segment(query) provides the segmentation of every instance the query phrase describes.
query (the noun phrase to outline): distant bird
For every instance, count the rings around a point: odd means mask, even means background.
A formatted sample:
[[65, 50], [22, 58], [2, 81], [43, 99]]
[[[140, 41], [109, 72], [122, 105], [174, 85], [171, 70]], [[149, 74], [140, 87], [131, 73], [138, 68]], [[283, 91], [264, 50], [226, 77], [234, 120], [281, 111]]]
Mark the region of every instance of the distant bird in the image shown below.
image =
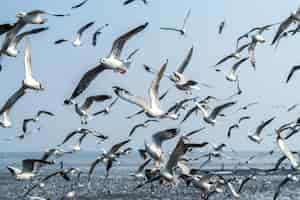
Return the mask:
[[87, 121], [92, 117], [87, 111], [92, 105], [95, 102], [102, 102], [112, 98], [111, 96], [107, 95], [98, 95], [94, 96], [90, 96], [86, 98], [84, 103], [80, 106], [73, 100], [71, 100], [73, 105], [75, 105], [75, 109], [76, 113], [80, 116], [81, 120], [81, 124], [87, 124]]
[[115, 86], [113, 87], [114, 91], [118, 97], [119, 96], [122, 99], [130, 103], [134, 104], [138, 106], [144, 110], [147, 116], [157, 118], [169, 118], [174, 120], [178, 118], [179, 117], [175, 114], [166, 112], [167, 111], [162, 110], [161, 105], [160, 107], [159, 92], [159, 87], [163, 74], [166, 69], [168, 61], [166, 61], [161, 67], [159, 71], [154, 79], [151, 83], [149, 91], [149, 97], [150, 97], [148, 102], [142, 98], [134, 95], [130, 93], [130, 92], [122, 88]]
[[261, 136], [263, 129], [271, 123], [275, 118], [276, 117], [273, 117], [269, 119], [265, 121], [264, 121], [258, 126], [253, 134], [249, 133], [248, 136], [248, 137], [250, 140], [259, 144], [262, 142], [262, 138]]
[[181, 28], [180, 29], [178, 28], [176, 28], [162, 27], [159, 29], [168, 31], [172, 31], [179, 32], [183, 37], [186, 33], [186, 27], [185, 29], [188, 20], [190, 16], [191, 12], [191, 10], [190, 8], [187, 12], [187, 14], [185, 16], [183, 24]]
[[[137, 0], [126, 0], [123, 4], [123, 5], [127, 5]], [[144, 4], [148, 4], [148, 1], [146, 0], [141, 0]]]
[[247, 120], [252, 118], [249, 116], [244, 116], [242, 117], [238, 120], [239, 125], [242, 121]]
[[287, 112], [291, 112], [293, 110], [298, 107], [299, 104], [293, 104], [292, 106], [288, 107]]
[[88, 135], [92, 135], [102, 140], [106, 140], [109, 137], [102, 134], [95, 130], [91, 129], [84, 128], [80, 128], [73, 131], [68, 134], [67, 135], [64, 139], [58, 146], [60, 146], [64, 144], [70, 140], [70, 139], [76, 135], [81, 135], [79, 139], [79, 141], [76, 149], [74, 150], [80, 150], [80, 145], [85, 137]]
[[252, 102], [248, 104], [237, 109], [237, 111], [244, 110], [250, 109], [248, 108], [258, 104], [258, 102]]
[[75, 9], [80, 7], [87, 3], [88, 1], [89, 0], [85, 0], [81, 2], [80, 3], [75, 5], [71, 7], [71, 9]]
[[286, 83], [288, 83], [295, 72], [299, 70], [300, 69], [300, 65], [295, 65], [297, 66], [293, 66], [288, 75], [287, 80], [286, 78]]
[[55, 163], [47, 161], [35, 159], [26, 159], [22, 161], [22, 170], [19, 169], [11, 166], [7, 166], [7, 168], [14, 177], [18, 180], [28, 180], [33, 178], [36, 174], [38, 169], [37, 170], [37, 165], [41, 163], [41, 164], [45, 164], [50, 165]]
[[72, 100], [79, 96], [91, 83], [99, 74], [105, 70], [111, 70], [122, 73], [123, 74], [127, 72], [129, 65], [130, 67], [130, 62], [128, 61], [125, 62], [121, 60], [121, 54], [124, 47], [127, 41], [140, 32], [145, 29], [148, 25], [148, 23], [146, 23], [133, 29], [117, 38], [114, 42], [110, 53], [106, 58], [101, 58], [100, 63], [95, 67], [91, 69], [83, 75], [73, 92], [70, 98], [65, 100], [64, 103], [66, 105], [71, 104], [71, 100]]
[[28, 123], [32, 122], [36, 122], [39, 121], [39, 118], [41, 115], [54, 116], [54, 114], [48, 111], [40, 110], [39, 110], [36, 115], [32, 118], [28, 118], [23, 120], [23, 124], [22, 127], [23, 133], [26, 133], [27, 131], [27, 127]]
[[289, 17], [288, 17], [282, 22], [278, 28], [276, 33], [273, 39], [271, 44], [274, 45], [277, 41], [278, 39], [284, 31], [286, 31], [289, 27], [291, 25], [294, 23], [299, 23], [300, 21], [300, 8], [298, 8], [297, 11], [290, 14]]
[[113, 162], [115, 162], [118, 156], [117, 155], [119, 152], [120, 148], [121, 148], [125, 145], [130, 142], [130, 139], [123, 141], [113, 145], [110, 149], [110, 150], [106, 152], [104, 149], [103, 152], [101, 156], [99, 157], [92, 163], [88, 173], [88, 182], [90, 182], [93, 172], [97, 164], [102, 163], [106, 165], [106, 175], [104, 176], [108, 177], [109, 176], [109, 172], [113, 164]]
[[230, 138], [231, 137], [231, 133], [233, 129], [235, 129], [239, 128], [239, 124], [235, 124], [231, 125], [228, 129], [227, 133], [227, 137]]
[[150, 122], [160, 122], [158, 120], [154, 120], [148, 119], [150, 120], [146, 120], [145, 122], [138, 124], [137, 124], [133, 127], [129, 133], [129, 137], [133, 135], [132, 134], [137, 130], [135, 129], [142, 128], [148, 128], [150, 124]]
[[239, 59], [242, 57], [241, 52], [245, 49], [251, 44], [249, 43], [246, 44], [238, 48], [232, 53], [223, 58], [217, 62], [214, 66], [217, 66], [221, 64], [230, 59], [234, 58], [238, 60]]
[[[82, 45], [82, 43], [81, 39], [84, 32], [93, 25], [94, 25], [95, 21], [92, 21], [88, 23], [83, 26], [77, 31], [76, 36], [74, 41], [72, 42], [73, 46], [78, 47]], [[58, 40], [57, 40], [53, 43], [56, 44], [60, 44], [69, 40], [65, 39], [60, 39]]]
[[153, 134], [150, 140], [145, 140], [144, 145], [145, 143], [145, 149], [148, 155], [154, 160], [156, 169], [157, 168], [159, 168], [163, 159], [163, 155], [162, 144], [166, 141], [172, 139], [178, 135], [180, 131], [180, 129], [176, 128], [172, 128], [170, 129], [165, 129]]
[[97, 45], [97, 39], [98, 35], [102, 34], [102, 31], [104, 28], [109, 26], [109, 24], [106, 24], [100, 27], [94, 32], [92, 41], [92, 45], [95, 46]]
[[236, 102], [232, 101], [233, 102], [228, 102], [221, 105], [215, 107], [209, 114], [207, 109], [206, 106], [202, 105], [203, 104], [196, 103], [197, 106], [202, 113], [203, 115], [203, 120], [207, 123], [212, 124], [210, 125], [215, 125], [217, 116], [225, 109], [232, 106], [236, 104]]
[[218, 33], [221, 34], [222, 34], [223, 30], [224, 29], [226, 24], [225, 20], [223, 21], [219, 24]]

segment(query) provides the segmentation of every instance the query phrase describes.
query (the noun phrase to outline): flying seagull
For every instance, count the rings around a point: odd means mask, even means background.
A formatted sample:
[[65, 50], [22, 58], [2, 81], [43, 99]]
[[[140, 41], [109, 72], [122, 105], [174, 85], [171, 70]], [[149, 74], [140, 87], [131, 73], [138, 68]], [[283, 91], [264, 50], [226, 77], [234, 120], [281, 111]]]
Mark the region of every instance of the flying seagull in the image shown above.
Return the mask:
[[196, 105], [202, 113], [203, 115], [203, 120], [207, 123], [212, 124], [210, 125], [215, 125], [217, 116], [225, 109], [232, 106], [236, 104], [236, 102], [232, 101], [233, 102], [228, 102], [221, 105], [215, 107], [210, 113], [209, 115], [207, 108], [207, 107], [202, 104], [196, 103]]
[[273, 117], [269, 119], [265, 121], [264, 121], [258, 126], [253, 134], [250, 133], [248, 136], [248, 137], [250, 140], [259, 144], [263, 141], [262, 140], [261, 134], [264, 128], [270, 124], [275, 118], [276, 117]]
[[94, 96], [90, 96], [86, 98], [84, 103], [80, 106], [73, 100], [71, 100], [71, 103], [75, 105], [75, 109], [76, 113], [80, 116], [81, 120], [81, 124], [87, 124], [87, 121], [92, 117], [87, 111], [92, 105], [95, 102], [102, 102], [112, 98], [111, 96], [107, 95], [98, 95]]
[[71, 7], [71, 9], [75, 9], [80, 7], [84, 5], [84, 4], [88, 2], [88, 0], [85, 0], [83, 1], [78, 4]]
[[160, 104], [159, 95], [158, 97], [159, 89], [160, 81], [161, 81], [163, 74], [166, 69], [168, 61], [166, 61], [161, 67], [159, 71], [154, 79], [151, 83], [149, 91], [149, 97], [150, 97], [148, 102], [144, 99], [138, 96], [136, 96], [132, 94], [128, 91], [122, 88], [115, 86], [113, 87], [114, 91], [118, 97], [119, 96], [122, 99], [130, 103], [134, 104], [138, 106], [144, 110], [147, 116], [157, 118], [169, 118], [174, 120], [178, 118], [179, 117], [175, 114], [166, 112], [161, 108]]
[[[137, 0], [126, 0], [123, 4], [123, 5], [127, 5]], [[146, 0], [141, 0], [144, 4], [148, 4], [148, 1]]]
[[[240, 65], [249, 59], [249, 57], [245, 57], [247, 58], [244, 58], [235, 63], [231, 68], [229, 73], [225, 75], [226, 79], [229, 81], [238, 81], [238, 75], [236, 73]], [[218, 68], [216, 71], [220, 71]]]
[[171, 31], [179, 32], [180, 34], [184, 36], [186, 33], [186, 29], [185, 29], [188, 19], [189, 18], [191, 13], [191, 9], [190, 8], [187, 12], [187, 14], [185, 16], [183, 24], [181, 28], [179, 28], [181, 29], [177, 28], [161, 27], [160, 29], [162, 30]]
[[300, 65], [295, 65], [297, 66], [293, 66], [288, 75], [287, 80], [286, 78], [286, 83], [288, 83], [295, 72], [300, 69]]
[[113, 145], [108, 152], [107, 152], [103, 150], [103, 152], [101, 156], [99, 157], [92, 163], [88, 173], [88, 182], [90, 182], [93, 172], [97, 164], [102, 163], [106, 165], [106, 177], [110, 176], [109, 175], [109, 172], [113, 164], [113, 162], [115, 162], [119, 152], [121, 148], [125, 145], [130, 142], [130, 139], [123, 141]]
[[54, 164], [53, 162], [43, 161], [45, 160], [30, 159], [26, 159], [22, 161], [22, 170], [19, 169], [11, 166], [7, 166], [7, 168], [14, 177], [18, 180], [27, 180], [31, 179], [35, 176], [38, 169], [37, 168], [38, 164], [45, 164], [49, 165]]
[[[83, 26], [77, 31], [76, 36], [74, 41], [72, 42], [73, 46], [78, 47], [82, 45], [82, 43], [81, 39], [84, 32], [93, 25], [94, 25], [95, 21], [92, 21], [88, 23]], [[60, 44], [64, 42], [66, 42], [69, 40], [65, 39], [60, 39], [58, 40], [57, 40], [53, 43], [56, 44]]]
[[74, 99], [87, 89], [87, 88], [91, 83], [99, 74], [105, 70], [111, 70], [122, 73], [122, 74], [126, 73], [129, 66], [130, 66], [130, 62], [126, 62], [122, 61], [120, 57], [123, 49], [127, 41], [134, 36], [143, 30], [148, 26], [148, 23], [146, 23], [142, 25], [137, 27], [122, 35], [114, 41], [110, 54], [105, 58], [101, 58], [100, 63], [95, 67], [91, 69], [83, 75], [72, 94], [70, 98], [65, 100], [64, 103], [68, 105], [68, 104], [72, 104], [70, 100]]
[[36, 115], [32, 118], [28, 118], [23, 120], [23, 124], [22, 127], [23, 133], [27, 133], [27, 127], [28, 123], [32, 122], [36, 122], [39, 121], [39, 118], [41, 115], [54, 116], [54, 114], [48, 111], [40, 110], [39, 110]]
[[221, 34], [222, 34], [223, 30], [224, 29], [226, 24], [225, 20], [223, 21], [219, 24], [218, 33]]
[[132, 136], [133, 133], [139, 128], [147, 128], [149, 127], [151, 122], [159, 122], [158, 120], [154, 120], [148, 119], [150, 120], [146, 120], [145, 122], [138, 124], [137, 124], [131, 129], [129, 133], [129, 137]]

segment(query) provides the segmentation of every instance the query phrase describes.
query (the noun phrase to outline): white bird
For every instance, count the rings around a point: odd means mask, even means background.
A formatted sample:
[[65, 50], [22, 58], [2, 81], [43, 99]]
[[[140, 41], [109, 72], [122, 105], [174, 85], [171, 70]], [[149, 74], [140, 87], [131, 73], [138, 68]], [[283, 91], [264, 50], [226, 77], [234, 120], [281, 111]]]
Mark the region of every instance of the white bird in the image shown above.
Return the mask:
[[218, 106], [213, 109], [209, 114], [207, 109], [205, 105], [201, 104], [200, 104], [196, 102], [196, 106], [199, 108], [203, 115], [203, 120], [207, 123], [212, 124], [210, 125], [215, 125], [217, 116], [226, 108], [230, 107], [236, 104], [236, 102], [235, 102], [231, 101], [233, 102], [228, 102]]
[[248, 137], [250, 140], [259, 144], [263, 141], [262, 140], [261, 134], [264, 128], [272, 122], [275, 118], [276, 117], [273, 117], [271, 118], [266, 121], [264, 121], [258, 126], [253, 134], [252, 133], [248, 134]]
[[71, 100], [71, 103], [75, 105], [75, 109], [76, 113], [80, 116], [81, 120], [81, 124], [87, 124], [87, 121], [92, 117], [87, 111], [92, 105], [95, 102], [102, 102], [106, 100], [111, 99], [112, 97], [108, 95], [97, 95], [95, 96], [90, 96], [86, 98], [84, 103], [80, 106], [73, 100]]
[[124, 47], [127, 41], [140, 32], [145, 29], [148, 25], [148, 23], [146, 23], [133, 29], [117, 38], [114, 42], [110, 53], [106, 58], [101, 58], [100, 63], [95, 67], [91, 69], [83, 75], [81, 79], [74, 90], [70, 98], [65, 100], [64, 103], [65, 105], [71, 104], [70, 100], [74, 99], [82, 93], [91, 83], [99, 74], [105, 70], [111, 70], [122, 73], [122, 74], [126, 73], [130, 65], [130, 61], [125, 61], [121, 60], [121, 54]]
[[153, 81], [151, 83], [149, 91], [149, 102], [145, 101], [142, 97], [136, 96], [132, 94], [128, 91], [122, 88], [116, 86], [112, 88], [114, 88], [114, 92], [122, 99], [130, 103], [134, 104], [138, 106], [144, 110], [147, 116], [157, 118], [165, 118], [176, 119], [179, 117], [175, 114], [169, 113], [163, 110], [162, 109], [160, 105], [159, 94], [159, 86], [164, 72], [167, 66], [168, 61], [166, 61], [161, 67]]
[[276, 141], [278, 146], [280, 150], [287, 158], [291, 163], [293, 168], [296, 169], [300, 168], [299, 167], [299, 164], [293, 154], [290, 150], [289, 148], [284, 141], [284, 139], [279, 135], [281, 134], [277, 132], [277, 136]]
[[42, 165], [49, 164], [47, 165], [55, 164], [52, 162], [46, 161], [44, 160], [30, 159], [26, 159], [22, 161], [22, 170], [19, 169], [11, 166], [7, 166], [7, 168], [14, 177], [18, 180], [28, 180], [32, 178], [36, 175], [37, 170], [39, 169], [41, 165], [39, 164], [44, 164]]
[[188, 20], [190, 16], [191, 12], [191, 9], [189, 9], [186, 14], [184, 20], [182, 27], [180, 29], [178, 28], [176, 28], [162, 27], [159, 29], [169, 31], [174, 31], [178, 32], [182, 35], [184, 36], [186, 33], [186, 27], [185, 29]]

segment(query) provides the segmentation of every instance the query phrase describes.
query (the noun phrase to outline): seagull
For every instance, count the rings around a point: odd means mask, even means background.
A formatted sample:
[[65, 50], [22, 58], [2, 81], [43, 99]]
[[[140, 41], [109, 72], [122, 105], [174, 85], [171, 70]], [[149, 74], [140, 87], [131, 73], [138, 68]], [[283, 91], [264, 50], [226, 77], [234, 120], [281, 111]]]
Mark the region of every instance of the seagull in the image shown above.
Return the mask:
[[105, 115], [109, 114], [110, 113], [112, 108], [117, 102], [119, 98], [118, 97], [116, 98], [106, 107], [104, 109], [97, 112], [93, 113], [93, 116], [96, 116], [103, 113]]
[[218, 33], [221, 34], [222, 34], [223, 30], [224, 29], [226, 24], [225, 20], [223, 21], [219, 24]]
[[100, 63], [100, 64], [86, 72], [82, 77], [72, 94], [70, 98], [65, 100], [64, 103], [65, 105], [71, 104], [70, 100], [74, 99], [82, 93], [91, 83], [99, 74], [105, 70], [111, 70], [122, 73], [122, 74], [126, 73], [128, 68], [130, 64], [131, 63], [122, 61], [120, 57], [122, 52], [123, 48], [128, 40], [143, 30], [148, 26], [148, 23], [146, 23], [142, 25], [137, 27], [122, 35], [114, 41], [111, 51], [108, 57], [105, 58], [101, 58]]
[[26, 133], [27, 131], [27, 126], [29, 122], [35, 122], [39, 121], [39, 118], [41, 115], [54, 116], [54, 114], [48, 111], [40, 110], [39, 110], [36, 115], [32, 118], [28, 118], [23, 120], [23, 123], [22, 127], [23, 133]]
[[92, 45], [95, 46], [97, 45], [97, 39], [98, 35], [102, 34], [102, 31], [104, 28], [109, 26], [109, 24], [104, 24], [104, 25], [100, 27], [94, 32], [92, 41]]
[[288, 83], [295, 72], [299, 70], [300, 69], [300, 65], [295, 65], [297, 66], [293, 66], [288, 75], [287, 80], [286, 78], [286, 83]]
[[28, 88], [39, 91], [44, 90], [43, 86], [42, 86], [41, 82], [40, 82], [36, 80], [32, 77], [32, 70], [31, 53], [31, 46], [28, 39], [26, 41], [25, 52], [25, 56], [24, 60], [25, 66], [25, 78], [23, 81], [23, 85], [27, 88]]
[[230, 138], [231, 136], [231, 132], [234, 128], [235, 129], [239, 128], [239, 124], [235, 124], [231, 125], [228, 129], [227, 133], [227, 137]]
[[17, 180], [27, 180], [31, 179], [35, 176], [38, 169], [37, 166], [39, 164], [45, 164], [50, 165], [55, 163], [47, 161], [42, 160], [32, 159], [26, 159], [22, 161], [22, 170], [19, 169], [11, 166], [7, 166], [7, 168], [10, 172], [16, 179]]
[[185, 27], [187, 23], [189, 17], [191, 13], [191, 9], [190, 8], [187, 12], [187, 14], [185, 16], [183, 24], [181, 28], [180, 29], [176, 28], [163, 27], [159, 28], [162, 30], [171, 31], [179, 32], [183, 37], [186, 33], [186, 31]]
[[81, 117], [81, 124], [87, 124], [87, 119], [88, 121], [91, 117], [91, 116], [87, 111], [92, 105], [95, 102], [102, 102], [112, 98], [111, 96], [107, 95], [97, 95], [95, 96], [90, 96], [86, 98], [84, 103], [80, 106], [73, 100], [70, 100], [73, 102], [71, 103], [75, 105], [75, 110], [77, 114]]
[[262, 26], [255, 27], [250, 30], [246, 33], [242, 35], [239, 37], [238, 38], [236, 42], [236, 47], [237, 49], [239, 45], [239, 41], [243, 39], [244, 38], [249, 38], [249, 35], [254, 32], [256, 31], [257, 33], [262, 34], [264, 31], [271, 30], [269, 29], [275, 25], [280, 24], [278, 23], [272, 23], [274, 24], [270, 24]]
[[[72, 42], [73, 46], [78, 47], [82, 45], [81, 38], [84, 32], [93, 25], [94, 25], [95, 21], [92, 21], [88, 23], [83, 26], [77, 31], [76, 36], [74, 41]], [[53, 43], [56, 44], [61, 44], [61, 43], [69, 41], [66, 39], [60, 39], [58, 40], [57, 40]]]
[[239, 59], [242, 57], [241, 54], [242, 51], [250, 45], [250, 43], [248, 43], [238, 48], [232, 53], [223, 58], [217, 62], [214, 66], [217, 66], [232, 58], [234, 58], [238, 60]]
[[[133, 114], [126, 117], [126, 119], [130, 119], [136, 116], [144, 113], [145, 112], [144, 109], [142, 109], [137, 112]], [[168, 94], [169, 90], [168, 90], [162, 94], [159, 98], [160, 101], [164, 99], [164, 97]]]
[[284, 141], [284, 139], [280, 136], [280, 132], [277, 132], [277, 134], [276, 141], [278, 146], [280, 150], [287, 158], [291, 163], [293, 168], [296, 169], [300, 168], [299, 167], [299, 164], [296, 159], [292, 153], [289, 148]]
[[264, 121], [258, 126], [253, 134], [250, 133], [248, 136], [248, 137], [250, 140], [259, 144], [263, 141], [262, 140], [261, 134], [264, 128], [270, 124], [275, 118], [276, 117], [273, 117], [269, 119], [265, 121]]
[[[137, 0], [126, 0], [123, 4], [123, 5], [127, 5]], [[148, 4], [148, 1], [146, 0], [141, 0], [144, 4]]]
[[214, 126], [216, 122], [216, 118], [223, 110], [236, 104], [236, 102], [232, 101], [233, 102], [228, 102], [218, 106], [213, 109], [209, 115], [207, 108], [202, 104], [196, 103], [196, 105], [202, 113], [203, 115], [203, 119], [205, 122], [210, 124]]
[[80, 150], [80, 145], [85, 137], [88, 135], [92, 135], [96, 137], [102, 139], [100, 140], [104, 140], [108, 139], [108, 136], [106, 136], [93, 129], [80, 128], [78, 129], [73, 131], [68, 134], [67, 135], [64, 139], [58, 146], [60, 146], [64, 144], [70, 140], [73, 137], [78, 134], [80, 134], [81, 135], [79, 139], [79, 144], [74, 147], [78, 147], [74, 149], [76, 150]]
[[109, 175], [109, 171], [111, 168], [114, 161], [116, 161], [117, 156], [118, 157], [117, 153], [118, 155], [120, 148], [121, 148], [132, 140], [129, 139], [124, 141], [123, 141], [119, 143], [113, 145], [107, 153], [104, 149], [102, 155], [99, 157], [92, 163], [88, 173], [88, 181], [90, 184], [91, 177], [94, 170], [97, 164], [101, 162], [102, 163], [106, 165], [106, 177], [110, 176]]
[[[240, 65], [249, 59], [249, 57], [246, 57], [242, 59], [235, 63], [232, 67], [228, 75], [227, 73], [226, 76], [225, 76], [228, 81], [238, 81], [238, 75], [236, 73]], [[218, 68], [216, 71], [220, 71]]]
[[156, 120], [148, 119], [150, 120], [146, 120], [145, 122], [138, 124], [133, 127], [129, 133], [129, 137], [133, 135], [132, 134], [137, 130], [135, 129], [142, 128], [147, 128], [149, 127], [151, 122], [158, 122], [160, 121]]
[[69, 174], [73, 174], [76, 170], [76, 172], [80, 171], [76, 168], [68, 168], [66, 169], [61, 169], [50, 174], [40, 180], [35, 184], [29, 188], [23, 196], [24, 197], [25, 197], [29, 194], [36, 188], [39, 187], [43, 187], [45, 182], [54, 177], [58, 176], [62, 177], [65, 181], [69, 181], [72, 179], [69, 176]]
[[12, 57], [16, 57], [17, 56], [19, 52], [18, 53], [17, 47], [21, 40], [28, 35], [35, 34], [45, 31], [49, 29], [48, 27], [42, 27], [44, 28], [39, 28], [33, 29], [29, 31], [24, 32], [18, 35], [11, 41], [9, 45], [5, 51], [5, 54]]
[[291, 174], [288, 174], [279, 184], [276, 189], [275, 193], [273, 197], [273, 200], [276, 200], [278, 197], [280, 193], [282, 187], [287, 184], [287, 183], [291, 181], [296, 182], [298, 182], [299, 181], [297, 177]]
[[84, 4], [88, 2], [88, 0], [85, 0], [81, 2], [80, 3], [75, 5], [71, 7], [71, 9], [75, 9], [80, 7], [84, 5]]
[[261, 36], [263, 35], [258, 34], [253, 36], [252, 35], [252, 39], [250, 45], [249, 44], [248, 49], [249, 59], [251, 64], [255, 71], [256, 67], [255, 50], [255, 49], [258, 43], [264, 43], [265, 41], [265, 39]]
[[145, 140], [144, 145], [145, 143], [145, 149], [148, 155], [154, 160], [156, 169], [157, 168], [159, 168], [163, 158], [163, 154], [162, 145], [165, 141], [172, 139], [178, 135], [180, 131], [181, 130], [177, 128], [173, 128], [171, 129], [166, 129], [158, 132], [152, 135], [152, 136], [150, 140], [151, 141]]
[[136, 96], [132, 94], [128, 91], [122, 88], [115, 86], [113, 87], [114, 91], [118, 97], [119, 96], [122, 99], [130, 103], [135, 104], [144, 110], [147, 116], [157, 118], [169, 118], [175, 120], [179, 117], [175, 114], [169, 113], [161, 109], [160, 104], [159, 95], [158, 97], [159, 89], [160, 81], [161, 81], [163, 74], [167, 66], [168, 61], [166, 61], [161, 67], [155, 78], [151, 83], [149, 91], [149, 102], [146, 102], [143, 98]]
[[296, 12], [291, 13], [289, 17], [288, 17], [282, 22], [278, 28], [278, 29], [273, 39], [271, 44], [274, 45], [277, 41], [283, 32], [287, 30], [290, 25], [294, 23], [299, 23], [300, 21], [299, 17], [300, 15], [300, 8], [298, 8]]

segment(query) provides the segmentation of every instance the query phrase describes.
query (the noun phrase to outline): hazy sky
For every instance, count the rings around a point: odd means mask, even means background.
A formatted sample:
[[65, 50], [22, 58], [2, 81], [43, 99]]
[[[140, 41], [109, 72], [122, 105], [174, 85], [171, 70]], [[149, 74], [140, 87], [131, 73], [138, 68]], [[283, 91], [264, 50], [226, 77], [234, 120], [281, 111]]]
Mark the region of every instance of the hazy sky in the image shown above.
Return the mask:
[[[270, 1], [253, 0], [249, 1], [228, 0], [224, 1], [216, 0], [205, 1], [193, 0], [178, 1], [170, 0], [149, 0], [149, 6], [144, 6], [140, 1], [124, 7], [121, 0], [91, 0], [81, 8], [74, 10], [69, 9], [81, 0], [70, 1], [53, 0], [49, 1], [27, 0], [11, 0], [2, 5], [0, 15], [1, 23], [13, 23], [17, 12], [28, 11], [36, 9], [62, 13], [70, 12], [72, 16], [64, 18], [47, 17], [49, 21], [43, 26], [49, 26], [49, 31], [30, 37], [32, 48], [33, 76], [42, 82], [46, 89], [44, 92], [29, 91], [13, 108], [10, 115], [14, 127], [7, 129], [1, 129], [1, 140], [21, 133], [23, 119], [33, 116], [40, 109], [45, 109], [57, 114], [54, 118], [42, 118], [39, 123], [41, 131], [27, 137], [22, 141], [17, 140], [12, 143], [1, 143], [0, 152], [10, 151], [40, 151], [60, 143], [66, 134], [76, 128], [81, 127], [79, 118], [74, 111], [74, 107], [63, 106], [63, 100], [69, 96], [83, 74], [98, 63], [99, 59], [109, 53], [113, 40], [121, 34], [148, 21], [150, 24], [147, 29], [128, 42], [124, 52], [123, 57], [136, 48], [141, 48], [126, 75], [115, 74], [109, 71], [102, 73], [78, 99], [80, 103], [89, 95], [106, 94], [114, 95], [111, 86], [119, 85], [140, 96], [146, 96], [153, 76], [144, 72], [142, 64], [146, 63], [157, 68], [168, 58], [169, 62], [167, 70], [173, 72], [181, 62], [192, 44], [195, 48], [192, 60], [185, 73], [193, 79], [213, 85], [213, 89], [204, 88], [193, 94], [201, 96], [214, 95], [221, 98], [231, 95], [235, 90], [235, 84], [226, 81], [223, 74], [215, 72], [211, 66], [224, 56], [234, 50], [236, 37], [255, 26], [279, 22], [297, 8], [299, 1]], [[276, 105], [290, 105], [300, 101], [297, 85], [300, 81], [300, 77], [296, 75], [287, 86], [284, 81], [291, 66], [300, 63], [298, 36], [282, 41], [277, 51], [269, 45], [275, 30], [264, 34], [268, 42], [256, 48], [257, 69], [255, 72], [248, 63], [242, 65], [239, 72], [243, 94], [237, 98], [238, 106], [227, 111], [228, 117], [219, 119], [215, 127], [205, 124], [200, 116], [191, 118], [181, 127], [182, 133], [204, 126], [208, 127], [205, 131], [194, 137], [196, 142], [208, 141], [216, 143], [226, 143], [233, 146], [236, 150], [268, 150], [274, 146], [275, 135], [266, 137], [261, 145], [255, 144], [247, 139], [248, 132], [254, 130], [261, 121], [277, 115], [276, 121], [262, 134], [274, 134], [274, 129], [286, 121], [294, 119], [299, 115], [300, 107], [291, 113], [287, 113]], [[110, 115], [94, 118], [86, 127], [98, 129], [111, 138], [104, 145], [96, 145], [94, 138], [88, 138], [81, 147], [87, 151], [96, 151], [114, 142], [125, 139], [133, 125], [147, 119], [142, 115], [130, 121], [123, 117], [138, 110], [136, 106], [120, 100]], [[1, 107], [10, 95], [18, 89], [24, 77], [24, 41], [18, 46], [21, 52], [17, 58], [3, 57], [3, 70], [0, 74], [1, 95], [0, 100]], [[147, 130], [140, 130], [133, 136], [131, 145], [142, 148], [144, 139], [160, 129], [178, 127], [179, 121], [162, 120]], [[62, 38], [74, 39], [76, 30], [84, 24], [94, 20], [96, 24], [83, 35], [83, 47], [75, 48], [69, 43], [54, 46], [53, 41]], [[176, 33], [160, 31], [159, 26], [181, 26], [185, 14], [190, 7], [192, 12], [187, 25], [187, 37], [182, 37]], [[244, 123], [239, 130], [235, 130], [230, 140], [226, 138], [227, 128], [241, 116], [250, 114], [252, 119]], [[186, 95], [182, 92], [173, 88], [162, 104], [165, 108]], [[99, 38], [97, 48], [91, 45], [92, 33], [105, 22], [111, 24]], [[257, 100], [260, 104], [245, 112], [232, 114], [238, 107]], [[226, 20], [226, 26], [222, 35], [218, 35], [218, 25], [222, 20]], [[168, 80], [163, 78], [161, 92], [172, 86]], [[300, 137], [296, 136], [287, 143], [294, 149], [298, 148], [296, 140]], [[93, 106], [91, 110], [96, 111], [104, 107], [105, 103]], [[222, 66], [227, 71], [232, 66], [231, 61]], [[28, 25], [25, 30], [40, 26]], [[175, 140], [167, 145], [173, 145]]]

